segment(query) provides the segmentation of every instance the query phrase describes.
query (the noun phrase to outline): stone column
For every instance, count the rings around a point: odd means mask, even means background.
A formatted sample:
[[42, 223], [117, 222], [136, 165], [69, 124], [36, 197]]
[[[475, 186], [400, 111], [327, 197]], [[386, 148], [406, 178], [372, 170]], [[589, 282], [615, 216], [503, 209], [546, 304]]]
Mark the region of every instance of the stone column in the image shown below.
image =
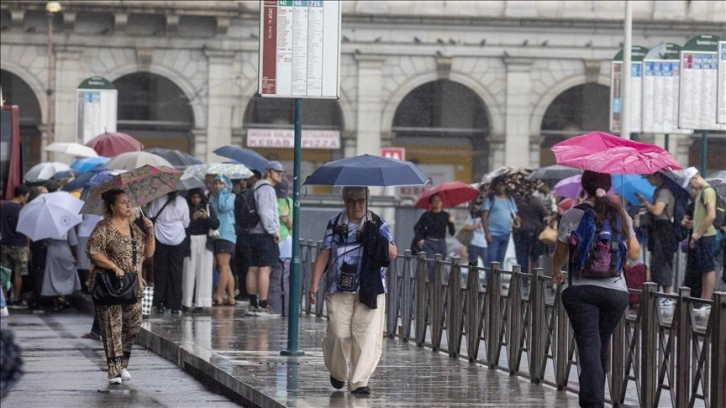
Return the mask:
[[80, 48], [67, 48], [62, 50], [58, 50], [56, 54], [55, 107], [54, 113], [55, 123], [54, 142], [72, 142], [83, 143], [83, 140], [76, 140], [75, 130], [76, 120], [76, 92], [77, 88], [84, 78], [81, 77], [81, 56], [82, 52]]
[[358, 66], [357, 81], [358, 79], [357, 124], [356, 155], [367, 154], [380, 155], [381, 139], [381, 118], [382, 114], [381, 97], [381, 90], [383, 86], [382, 71], [383, 57], [366, 55], [356, 55]]
[[529, 166], [529, 155], [521, 153], [529, 151], [529, 142], [530, 104], [529, 100], [531, 91], [531, 68], [532, 60], [521, 58], [506, 58], [505, 62], [507, 69], [506, 75], [505, 130], [505, 164], [511, 166]]
[[205, 162], [205, 160], [201, 159], [207, 157], [208, 148], [208, 144], [207, 129], [203, 128], [195, 128], [191, 130], [193, 141], [193, 147], [192, 154], [196, 157]]
[[[198, 152], [197, 157], [207, 161], [214, 161], [212, 152], [217, 148], [231, 143], [232, 133], [232, 109], [237, 91], [233, 71], [233, 61], [234, 53], [226, 51], [206, 50], [205, 54], [208, 59], [208, 92], [207, 115], [207, 141], [203, 155]], [[196, 146], [195, 150], [199, 152], [200, 148]]]

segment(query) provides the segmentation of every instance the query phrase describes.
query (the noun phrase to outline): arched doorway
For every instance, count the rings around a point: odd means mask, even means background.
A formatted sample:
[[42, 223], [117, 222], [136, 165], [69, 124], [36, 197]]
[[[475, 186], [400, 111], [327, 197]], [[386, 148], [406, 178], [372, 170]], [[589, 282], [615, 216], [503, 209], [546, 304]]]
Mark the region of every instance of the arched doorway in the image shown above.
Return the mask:
[[395, 113], [392, 126], [394, 146], [406, 148], [406, 159], [416, 162], [435, 184], [453, 180], [476, 181], [488, 171], [489, 163], [489, 123], [487, 110], [481, 98], [469, 88], [453, 81], [443, 79], [424, 84], [414, 89], [402, 100]]
[[176, 149], [186, 152], [193, 152], [193, 135], [191, 131], [194, 126], [194, 117], [189, 99], [179, 87], [170, 80], [162, 76], [147, 72], [139, 72], [123, 76], [112, 82], [118, 91], [118, 120], [117, 131], [132, 135], [144, 144], [145, 148], [158, 147]]
[[540, 166], [548, 166], [556, 163], [554, 156], [549, 147], [570, 137], [596, 130], [605, 131], [609, 128], [609, 87], [594, 83], [589, 83], [570, 88], [557, 96], [547, 109], [543, 118], [541, 126], [541, 132], [543, 139], [540, 151]]
[[5, 105], [17, 105], [19, 108], [20, 120], [21, 152], [23, 164], [22, 167], [23, 174], [33, 166], [41, 161], [41, 150], [42, 134], [39, 126], [43, 123], [41, 111], [39, 102], [30, 86], [18, 76], [6, 70], [0, 70], [0, 86], [2, 90], [2, 97]]
[[[246, 108], [243, 120], [243, 133], [244, 145], [272, 160], [279, 160], [291, 169], [294, 154], [292, 140], [294, 129], [294, 98], [265, 98], [257, 96], [251, 99]], [[327, 99], [304, 99], [302, 114], [303, 144], [304, 153], [301, 163], [302, 180], [313, 171], [315, 166], [333, 160], [335, 154], [343, 150], [341, 134], [344, 127], [342, 112], [338, 101]]]

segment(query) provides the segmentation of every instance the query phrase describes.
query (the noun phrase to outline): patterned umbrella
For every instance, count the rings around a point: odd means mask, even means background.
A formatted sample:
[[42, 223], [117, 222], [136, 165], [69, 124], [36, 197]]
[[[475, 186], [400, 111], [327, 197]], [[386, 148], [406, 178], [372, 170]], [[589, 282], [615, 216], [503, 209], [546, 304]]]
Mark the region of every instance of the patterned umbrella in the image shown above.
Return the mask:
[[207, 174], [222, 175], [226, 176], [230, 179], [247, 179], [253, 175], [252, 171], [243, 164], [233, 163], [208, 163], [204, 164], [194, 165], [187, 167], [184, 171], [184, 175], [193, 176], [203, 180]]
[[146, 152], [126, 152], [118, 155], [105, 164], [105, 167], [109, 169], [122, 169], [130, 171], [141, 167], [147, 165], [155, 167], [173, 167], [169, 161], [158, 155]]
[[104, 211], [103, 201], [100, 196], [106, 191], [116, 189], [120, 189], [126, 192], [129, 196], [132, 207], [138, 207], [147, 204], [155, 199], [175, 190], [182, 173], [172, 168], [158, 168], [147, 165], [132, 171], [125, 172], [115, 176], [110, 180], [93, 188], [90, 193], [86, 202], [80, 212], [83, 214], [95, 214], [102, 215]]
[[540, 180], [529, 177], [532, 172], [530, 168], [516, 167], [501, 167], [485, 175], [482, 179], [482, 183], [481, 187], [482, 195], [486, 195], [489, 190], [491, 183], [496, 179], [502, 179], [505, 183], [507, 193], [514, 196], [519, 202], [532, 194], [544, 183]]
[[143, 148], [143, 144], [128, 134], [120, 133], [112, 133], [107, 132], [95, 137], [88, 142], [86, 146], [93, 148], [100, 156], [113, 157], [125, 152], [141, 151]]

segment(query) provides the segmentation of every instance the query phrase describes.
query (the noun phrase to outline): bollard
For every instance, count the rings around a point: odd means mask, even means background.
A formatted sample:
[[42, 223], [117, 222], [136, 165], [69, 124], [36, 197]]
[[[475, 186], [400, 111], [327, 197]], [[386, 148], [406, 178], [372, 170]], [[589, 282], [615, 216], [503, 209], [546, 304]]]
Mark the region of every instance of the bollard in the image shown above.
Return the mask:
[[498, 363], [500, 346], [502, 313], [501, 310], [501, 277], [499, 271], [499, 262], [491, 262], [489, 272], [488, 270], [486, 307], [487, 325], [487, 366], [492, 369], [497, 367]]
[[442, 280], [442, 254], [434, 254], [433, 280], [430, 285], [431, 299], [430, 305], [432, 314], [431, 323], [432, 351], [438, 352], [440, 348], [443, 330], [444, 306], [445, 297], [444, 296]]
[[415, 318], [415, 339], [417, 347], [424, 347], [426, 332], [427, 303], [428, 301], [426, 280], [427, 272], [426, 254], [423, 252], [419, 252], [417, 261], [416, 282], [416, 295]]
[[657, 358], [658, 341], [657, 337], [658, 325], [658, 308], [656, 292], [657, 284], [650, 282], [645, 282], [641, 298], [641, 325], [640, 329], [641, 337], [640, 369], [641, 373], [640, 380], [640, 388], [641, 406], [646, 407], [652, 407], [656, 406], [655, 400], [657, 376], [658, 356]]
[[686, 302], [686, 298], [691, 296], [691, 290], [687, 287], [680, 287], [677, 308], [678, 312], [677, 317], [678, 321], [676, 345], [677, 351], [676, 392], [676, 407], [686, 407], [689, 400], [691, 372], [691, 357], [690, 350], [692, 339], [692, 327], [690, 319], [689, 306]]
[[530, 360], [530, 380], [532, 383], [539, 384], [543, 378], [545, 357], [546, 353], [544, 349], [547, 336], [547, 332], [544, 299], [540, 290], [541, 283], [539, 278], [542, 273], [542, 268], [534, 268], [532, 272], [530, 296], [529, 300], [531, 317], [530, 334], [529, 338], [530, 342], [529, 352]]
[[711, 354], [711, 389], [710, 402], [712, 407], [726, 407], [726, 387], [724, 383], [726, 382], [726, 293], [722, 292], [715, 292], [711, 311], [710, 322], [712, 329], [710, 342]]
[[521, 266], [517, 265], [512, 265], [512, 272], [511, 282], [509, 290], [509, 303], [508, 334], [507, 348], [508, 356], [508, 364], [510, 376], [516, 374], [519, 369], [520, 363], [520, 351], [522, 340], [523, 319], [521, 295]]
[[466, 324], [467, 346], [468, 359], [470, 363], [476, 363], [480, 341], [480, 336], [482, 327], [480, 323], [481, 321], [481, 306], [479, 300], [480, 289], [479, 274], [479, 268], [474, 264], [470, 264], [467, 282], [466, 297]]
[[451, 267], [449, 275], [448, 288], [449, 295], [447, 312], [447, 328], [449, 356], [452, 358], [458, 358], [461, 348], [462, 307], [461, 300], [461, 280], [460, 259], [457, 257], [451, 257]]

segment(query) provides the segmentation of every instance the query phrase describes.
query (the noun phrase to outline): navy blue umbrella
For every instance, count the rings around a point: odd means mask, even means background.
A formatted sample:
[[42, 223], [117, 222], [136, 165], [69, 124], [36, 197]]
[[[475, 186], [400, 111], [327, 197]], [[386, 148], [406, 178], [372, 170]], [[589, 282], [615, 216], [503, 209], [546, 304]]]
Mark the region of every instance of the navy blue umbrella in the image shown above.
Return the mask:
[[197, 164], [202, 164], [202, 161], [201, 161], [192, 155], [175, 149], [155, 148], [151, 148], [149, 149], [145, 149], [146, 152], [154, 154], [161, 157], [165, 159], [175, 167], [180, 167], [189, 166]]
[[68, 191], [68, 192], [84, 188], [86, 187], [91, 179], [96, 173], [91, 172], [87, 172], [83, 173], [77, 175], [73, 180], [65, 184], [62, 188], [63, 191]]
[[250, 169], [259, 171], [261, 174], [265, 169], [269, 160], [253, 150], [230, 145], [226, 145], [214, 150], [217, 155], [231, 159], [239, 163], [243, 164]]
[[411, 162], [392, 159], [372, 155], [364, 154], [327, 163], [315, 170], [306, 180], [304, 184], [309, 185], [350, 186], [394, 186], [423, 185], [427, 183], [428, 178]]

